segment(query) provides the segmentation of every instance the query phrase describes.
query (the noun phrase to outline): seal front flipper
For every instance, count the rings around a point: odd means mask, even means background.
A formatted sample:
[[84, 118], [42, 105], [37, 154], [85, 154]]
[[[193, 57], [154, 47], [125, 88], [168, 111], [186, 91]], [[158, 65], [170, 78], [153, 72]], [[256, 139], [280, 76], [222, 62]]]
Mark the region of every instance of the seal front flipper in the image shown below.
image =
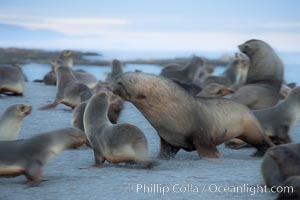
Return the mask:
[[220, 158], [220, 154], [215, 145], [211, 143], [212, 144], [204, 144], [202, 143], [198, 140], [194, 140], [193, 143], [195, 147], [200, 158], [211, 161], [214, 160], [218, 159]]
[[93, 166], [93, 167], [102, 168], [105, 161], [104, 157], [100, 154], [102, 153], [98, 153], [100, 152], [94, 149], [94, 153], [95, 163]]
[[53, 108], [54, 108], [59, 104], [56, 102], [54, 102], [45, 106], [40, 107], [38, 110], [45, 110]]
[[37, 160], [33, 160], [33, 161], [29, 163], [25, 172], [25, 175], [28, 180], [28, 185], [32, 187], [37, 185], [37, 184], [43, 180], [42, 172], [41, 167], [42, 169], [42, 164], [41, 162]]
[[163, 159], [169, 159], [174, 158], [177, 153], [180, 149], [179, 147], [172, 146], [171, 144], [167, 143], [164, 139], [160, 137], [160, 151], [158, 157], [158, 158]]

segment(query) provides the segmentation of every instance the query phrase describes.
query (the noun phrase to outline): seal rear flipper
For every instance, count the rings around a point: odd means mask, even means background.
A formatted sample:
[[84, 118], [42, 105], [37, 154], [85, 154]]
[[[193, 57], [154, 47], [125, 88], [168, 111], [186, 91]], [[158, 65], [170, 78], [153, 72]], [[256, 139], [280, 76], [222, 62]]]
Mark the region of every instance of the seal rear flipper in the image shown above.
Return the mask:
[[158, 157], [160, 159], [169, 159], [174, 158], [177, 153], [180, 149], [179, 147], [172, 146], [171, 144], [167, 143], [164, 139], [160, 137], [160, 151]]
[[205, 146], [197, 144], [196, 143], [195, 147], [200, 158], [205, 160], [212, 161], [218, 160], [220, 158], [220, 154], [216, 147], [216, 146], [213, 145]]
[[59, 104], [58, 102], [54, 102], [52, 103], [41, 107], [37, 110], [45, 110], [49, 109], [54, 108]]

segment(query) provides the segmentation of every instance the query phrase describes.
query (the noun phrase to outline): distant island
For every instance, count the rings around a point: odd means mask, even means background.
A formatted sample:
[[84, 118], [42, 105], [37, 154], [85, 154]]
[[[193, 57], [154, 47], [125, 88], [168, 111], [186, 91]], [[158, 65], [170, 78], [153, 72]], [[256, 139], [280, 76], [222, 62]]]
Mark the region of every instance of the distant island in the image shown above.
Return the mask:
[[[0, 65], [14, 65], [34, 63], [49, 64], [53, 59], [58, 59], [61, 51], [53, 51], [37, 49], [10, 48], [0, 48]], [[75, 64], [84, 65], [107, 66], [111, 64], [111, 60], [89, 60], [84, 57], [87, 56], [98, 56], [101, 58], [101, 54], [94, 52], [88, 52], [72, 51], [74, 52], [73, 56]], [[121, 61], [125, 64], [147, 64], [160, 65], [162, 66], [166, 64], [171, 63], [186, 64], [190, 60], [190, 56], [185, 58], [180, 58], [158, 59], [147, 59], [125, 60]], [[229, 56], [222, 56], [221, 58], [215, 59], [206, 59], [208, 65], [217, 66], [225, 66], [233, 59]]]

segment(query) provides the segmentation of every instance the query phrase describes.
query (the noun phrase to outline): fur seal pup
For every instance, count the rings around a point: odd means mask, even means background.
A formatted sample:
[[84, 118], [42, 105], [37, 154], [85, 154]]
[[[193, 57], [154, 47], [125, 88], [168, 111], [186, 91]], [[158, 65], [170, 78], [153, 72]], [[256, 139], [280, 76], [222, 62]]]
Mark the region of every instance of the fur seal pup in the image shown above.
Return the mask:
[[205, 65], [204, 64], [204, 60], [199, 57], [195, 56], [194, 56], [188, 64], [186, 65], [181, 69], [181, 67], [170, 67], [166, 66], [161, 72], [160, 75], [167, 78], [171, 79], [176, 80], [179, 82], [186, 83], [193, 83], [199, 76], [201, 70], [201, 66]]
[[207, 85], [201, 92], [196, 95], [198, 97], [222, 97], [234, 92], [233, 90], [220, 84], [215, 83], [211, 83]]
[[21, 104], [15, 104], [13, 105], [8, 107], [4, 112], [0, 118], [0, 140], [14, 140], [18, 139], [19, 132], [20, 130], [20, 126], [24, 118], [29, 115], [32, 109], [33, 108], [29, 105]]
[[54, 130], [56, 131], [47, 132], [36, 135], [29, 139], [9, 141], [0, 141], [0, 176], [5, 177], [13, 177], [21, 175], [25, 175], [28, 180], [29, 184], [35, 184], [42, 181], [42, 167], [52, 158], [60, 152], [64, 150], [71, 149], [79, 147], [85, 143], [86, 139], [85, 134], [81, 130], [73, 128], [63, 128], [65, 129]]
[[[274, 160], [274, 156], [270, 155], [271, 154], [267, 151], [263, 158], [261, 166], [261, 170], [264, 180], [265, 184], [269, 187], [276, 186], [281, 186], [284, 181], [286, 175], [283, 174], [281, 170], [284, 168], [282, 168], [283, 164], [286, 168], [293, 166], [289, 164], [291, 164], [295, 162], [298, 162], [297, 159], [293, 159], [292, 157], [289, 157], [292, 153], [294, 158], [296, 153], [299, 158], [300, 156], [300, 143], [291, 143], [289, 144], [285, 144], [277, 146], [273, 149], [277, 148], [281, 148], [280, 152], [283, 152], [284, 156], [281, 156], [280, 160], [281, 159], [290, 159], [290, 161], [285, 161], [281, 163], [281, 166], [278, 165], [278, 161]], [[290, 171], [286, 169], [285, 174], [294, 173], [294, 169]], [[298, 167], [298, 171], [300, 170], [299, 165]], [[288, 151], [286, 150], [288, 147]]]
[[0, 67], [0, 93], [11, 93], [18, 96], [23, 96], [24, 92], [25, 84], [25, 78], [23, 73], [16, 67]]
[[106, 79], [105, 77], [105, 82], [111, 82], [117, 77], [123, 73], [122, 66], [121, 62], [119, 60], [115, 59], [112, 62], [112, 72], [107, 74]]
[[65, 104], [65, 105], [70, 107], [73, 108], [80, 104], [82, 102], [84, 102], [88, 100], [92, 95], [92, 94], [90, 90], [85, 84], [78, 82], [74, 76], [73, 76], [71, 68], [67, 67], [61, 66], [56, 68], [56, 74], [58, 79], [56, 88], [57, 86], [56, 96], [54, 102], [48, 105], [44, 106], [38, 109], [42, 110], [56, 107], [59, 103]]
[[147, 168], [151, 163], [148, 157], [148, 147], [147, 140], [145, 136], [142, 131], [135, 126], [128, 124], [121, 124], [113, 125], [108, 119], [107, 114], [109, 106], [109, 96], [105, 93], [101, 93], [93, 96], [87, 105], [84, 114], [84, 124], [85, 132], [87, 136], [88, 140], [94, 151], [95, 161], [95, 167], [102, 167], [106, 159], [109, 163], [134, 162], [144, 164]]
[[[136, 106], [155, 129], [160, 137], [161, 143], [159, 157], [168, 159], [174, 156], [181, 148], [187, 151], [192, 151], [197, 150], [200, 157], [208, 159], [220, 157], [216, 146], [229, 139], [237, 137], [246, 141], [258, 149], [257, 154], [264, 152], [267, 148], [273, 145], [271, 141], [265, 135], [259, 123], [248, 108], [240, 104], [228, 99], [216, 98], [208, 98], [194, 97], [186, 92], [186, 91], [170, 80], [160, 76], [142, 73], [123, 73], [115, 82], [113, 86], [113, 92]], [[233, 115], [232, 110], [235, 111]]]
[[211, 83], [217, 83], [228, 87], [232, 87], [236, 89], [237, 89], [245, 84], [249, 67], [249, 59], [245, 59], [243, 56], [238, 53], [235, 54], [235, 59], [230, 63], [228, 65], [225, 71], [219, 76], [208, 76], [204, 81], [202, 85], [204, 87]]
[[[265, 131], [266, 135], [270, 137], [274, 144], [278, 145], [279, 144], [283, 144], [292, 142], [289, 133], [294, 126], [298, 120], [300, 116], [300, 87], [295, 87], [292, 91], [288, 98], [284, 100], [278, 104], [272, 107], [259, 110], [252, 110], [253, 113], [260, 123]], [[239, 140], [234, 139], [225, 143], [230, 148], [238, 149], [246, 145], [244, 142]]]
[[243, 104], [247, 106], [251, 109], [261, 109], [273, 106], [279, 101], [280, 97], [280, 88], [283, 82], [283, 65], [280, 59], [272, 48], [268, 44], [263, 41], [259, 40], [249, 40], [243, 44], [238, 46], [240, 50], [248, 56], [250, 60], [250, 65], [247, 76], [246, 85], [240, 88], [232, 97], [232, 99]]

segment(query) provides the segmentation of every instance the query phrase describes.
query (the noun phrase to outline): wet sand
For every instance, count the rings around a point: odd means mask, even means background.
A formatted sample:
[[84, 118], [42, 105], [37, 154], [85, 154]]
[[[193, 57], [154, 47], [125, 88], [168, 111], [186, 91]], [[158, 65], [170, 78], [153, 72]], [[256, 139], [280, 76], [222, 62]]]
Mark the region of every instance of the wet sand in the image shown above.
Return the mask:
[[[264, 192], [255, 193], [254, 189], [249, 189], [241, 193], [224, 192], [225, 185], [231, 188], [264, 184], [260, 171], [261, 158], [250, 157], [256, 150], [252, 148], [240, 150], [230, 150], [221, 145], [218, 148], [222, 156], [220, 162], [209, 162], [198, 158], [197, 152], [190, 152], [180, 151], [174, 160], [157, 160], [158, 165], [151, 169], [137, 169], [129, 165], [112, 165], [108, 163], [101, 169], [91, 167], [94, 161], [93, 152], [86, 146], [79, 149], [62, 152], [43, 168], [43, 173], [45, 181], [36, 187], [28, 188], [25, 183], [26, 179], [23, 175], [15, 178], [0, 178], [0, 199], [7, 200], [24, 199], [42, 199], [46, 200], [61, 199], [69, 200], [82, 199], [96, 200], [103, 199], [205, 199], [250, 199], [254, 198], [261, 199], [274, 199], [275, 195]], [[38, 133], [70, 126], [72, 112], [68, 107], [61, 105], [52, 110], [40, 111], [36, 109], [46, 104], [53, 100], [55, 95], [55, 87], [36, 83], [27, 83], [24, 97], [14, 97], [0, 96], [0, 113], [9, 105], [16, 103], [27, 103], [33, 105], [33, 111], [24, 121], [21, 128], [20, 138], [28, 138]], [[118, 123], [131, 123], [143, 130], [148, 140], [151, 159], [155, 159], [159, 149], [159, 140], [156, 132], [133, 105], [127, 102]], [[299, 131], [300, 125], [298, 121], [297, 126], [293, 128], [291, 134], [294, 141], [300, 141]], [[216, 186], [221, 187], [220, 192], [216, 192]], [[144, 184], [149, 188], [144, 189]], [[163, 190], [168, 191], [163, 195]]]

